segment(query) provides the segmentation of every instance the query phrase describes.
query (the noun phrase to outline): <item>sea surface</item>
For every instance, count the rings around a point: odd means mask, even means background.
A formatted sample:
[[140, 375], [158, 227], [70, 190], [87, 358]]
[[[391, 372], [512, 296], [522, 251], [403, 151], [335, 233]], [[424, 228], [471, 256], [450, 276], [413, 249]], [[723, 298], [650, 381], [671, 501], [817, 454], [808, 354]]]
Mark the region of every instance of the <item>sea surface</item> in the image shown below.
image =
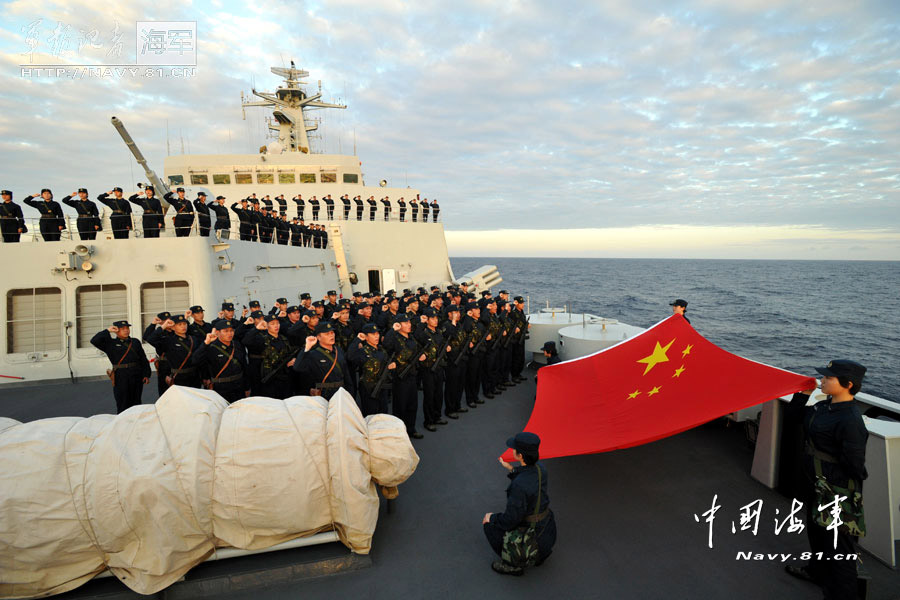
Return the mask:
[[571, 306], [572, 312], [595, 314], [646, 328], [672, 314], [669, 303], [678, 297], [688, 302], [687, 314], [696, 330], [712, 342], [734, 354], [799, 373], [816, 376], [813, 366], [824, 366], [830, 359], [845, 358], [863, 363], [868, 369], [861, 391], [900, 403], [900, 262], [856, 261], [692, 260], [671, 259], [507, 258], [465, 258], [450, 259], [456, 278], [485, 264], [496, 265], [504, 281], [494, 292], [504, 289], [529, 298], [532, 313], [543, 306]]

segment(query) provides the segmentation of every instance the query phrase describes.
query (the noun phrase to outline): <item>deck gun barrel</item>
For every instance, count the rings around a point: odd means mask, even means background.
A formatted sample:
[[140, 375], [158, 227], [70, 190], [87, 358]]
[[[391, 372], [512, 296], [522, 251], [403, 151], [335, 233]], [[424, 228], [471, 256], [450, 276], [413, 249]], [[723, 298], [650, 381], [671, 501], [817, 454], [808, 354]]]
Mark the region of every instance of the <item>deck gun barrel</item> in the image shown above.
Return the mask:
[[156, 196], [164, 205], [164, 209], [167, 205], [162, 197], [171, 190], [157, 175], [148, 165], [146, 160], [142, 153], [125, 127], [121, 120], [114, 116], [110, 120], [139, 165], [143, 168], [145, 173], [157, 192]]

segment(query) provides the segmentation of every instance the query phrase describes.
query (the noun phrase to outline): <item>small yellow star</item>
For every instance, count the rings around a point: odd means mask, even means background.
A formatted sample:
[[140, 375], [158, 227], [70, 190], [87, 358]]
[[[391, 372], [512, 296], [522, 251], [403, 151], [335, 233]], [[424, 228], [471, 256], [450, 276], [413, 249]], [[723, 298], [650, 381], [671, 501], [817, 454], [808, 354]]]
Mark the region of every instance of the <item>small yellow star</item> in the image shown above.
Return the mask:
[[647, 365], [643, 374], [645, 375], [657, 364], [661, 362], [668, 362], [669, 360], [666, 353], [675, 340], [673, 339], [664, 347], [660, 346], [659, 342], [656, 342], [653, 352], [648, 356], [641, 359], [635, 362], [644, 363]]
[[639, 390], [635, 390], [634, 392], [628, 395], [629, 400], [630, 399], [633, 399], [637, 397], [641, 393]]
[[685, 369], [684, 365], [683, 365], [674, 371], [673, 377], [679, 377], [680, 375]]
[[682, 355], [683, 359], [686, 355], [690, 354], [690, 352], [693, 347], [693, 345], [687, 345], [685, 349], [682, 351]]
[[656, 394], [660, 392], [661, 386], [657, 386], [648, 392], [648, 396], [651, 396]]

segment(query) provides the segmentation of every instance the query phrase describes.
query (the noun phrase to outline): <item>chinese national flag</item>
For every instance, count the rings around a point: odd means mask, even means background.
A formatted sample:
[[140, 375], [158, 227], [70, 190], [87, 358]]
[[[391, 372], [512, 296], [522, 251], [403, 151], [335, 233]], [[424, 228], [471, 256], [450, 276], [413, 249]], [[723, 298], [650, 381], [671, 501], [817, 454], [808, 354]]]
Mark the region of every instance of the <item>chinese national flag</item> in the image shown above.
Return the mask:
[[[673, 315], [637, 336], [589, 356], [541, 368], [539, 372], [535, 407], [524, 430], [538, 434], [541, 438], [540, 457], [547, 458], [601, 452], [644, 444], [678, 433], [732, 412], [801, 390], [815, 388], [815, 379], [742, 358], [724, 351], [701, 336], [679, 315]], [[503, 456], [504, 460], [513, 460], [510, 449]]]

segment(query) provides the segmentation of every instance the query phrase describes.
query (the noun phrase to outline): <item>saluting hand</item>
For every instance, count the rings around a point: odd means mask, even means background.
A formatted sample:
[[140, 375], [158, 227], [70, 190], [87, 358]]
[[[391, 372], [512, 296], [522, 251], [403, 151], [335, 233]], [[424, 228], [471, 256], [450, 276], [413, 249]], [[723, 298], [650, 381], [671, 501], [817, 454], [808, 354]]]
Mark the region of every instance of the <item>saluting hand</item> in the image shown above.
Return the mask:
[[484, 516], [483, 520], [483, 524], [488, 524], [493, 513], [486, 513]]
[[174, 322], [170, 319], [166, 319], [162, 324], [162, 328], [166, 330], [172, 329], [174, 326]]
[[224, 311], [219, 311], [217, 314], [218, 318], [224, 318]]
[[162, 320], [157, 316], [156, 316], [152, 319], [151, 323], [155, 325], [160, 325], [162, 324]]
[[383, 304], [381, 307], [382, 312], [387, 311], [389, 308], [390, 307], [386, 304]]
[[395, 331], [399, 331], [401, 327], [399, 323], [395, 323], [392, 325], [392, 329]]
[[207, 334], [205, 340], [204, 339], [204, 344], [208, 345], [209, 344], [217, 339], [216, 329], [214, 328], [213, 328], [211, 333]]
[[503, 467], [510, 471], [514, 470], [513, 469], [513, 466], [502, 459], [502, 457], [499, 457], [498, 460]]
[[388, 370], [393, 370], [397, 368], [396, 362], [392, 362], [387, 366]]
[[427, 316], [423, 315], [421, 315], [420, 318], [420, 322], [424, 324], [425, 323], [427, 322]]
[[255, 329], [262, 331], [267, 329], [267, 325], [266, 321], [262, 320], [260, 320], [260, 322], [255, 325]]
[[186, 319], [187, 318], [191, 318], [193, 316], [189, 308], [188, 310], [186, 310], [184, 315]]
[[308, 323], [309, 319], [309, 316], [307, 315], [303, 315], [301, 318], [302, 322], [307, 323]]
[[114, 334], [118, 332], [118, 327], [114, 326], [110, 326], [108, 329], [109, 332], [114, 333]]
[[242, 318], [247, 316], [249, 312], [248, 308], [244, 307], [242, 310]]
[[288, 362], [286, 366], [289, 367], [293, 367], [294, 363], [295, 365], [296, 358], [293, 358]]
[[144, 377], [142, 380], [143, 384], [145, 385], [149, 384], [150, 378], [148, 377]]
[[360, 341], [364, 341], [366, 340], [366, 336], [364, 333], [360, 332], [357, 336]]
[[486, 341], [489, 341], [493, 338], [492, 337], [489, 333], [486, 337]]
[[452, 348], [449, 344], [446, 348], [447, 353], [452, 351]]
[[317, 343], [317, 338], [313, 336], [308, 336], [305, 341], [305, 351], [307, 352], [311, 350], [313, 346]]
[[254, 322], [253, 318], [248, 317], [244, 322], [244, 324], [248, 325], [252, 325]]
[[420, 361], [420, 362], [425, 360], [427, 355], [423, 354], [421, 355], [420, 356], [418, 360]]

